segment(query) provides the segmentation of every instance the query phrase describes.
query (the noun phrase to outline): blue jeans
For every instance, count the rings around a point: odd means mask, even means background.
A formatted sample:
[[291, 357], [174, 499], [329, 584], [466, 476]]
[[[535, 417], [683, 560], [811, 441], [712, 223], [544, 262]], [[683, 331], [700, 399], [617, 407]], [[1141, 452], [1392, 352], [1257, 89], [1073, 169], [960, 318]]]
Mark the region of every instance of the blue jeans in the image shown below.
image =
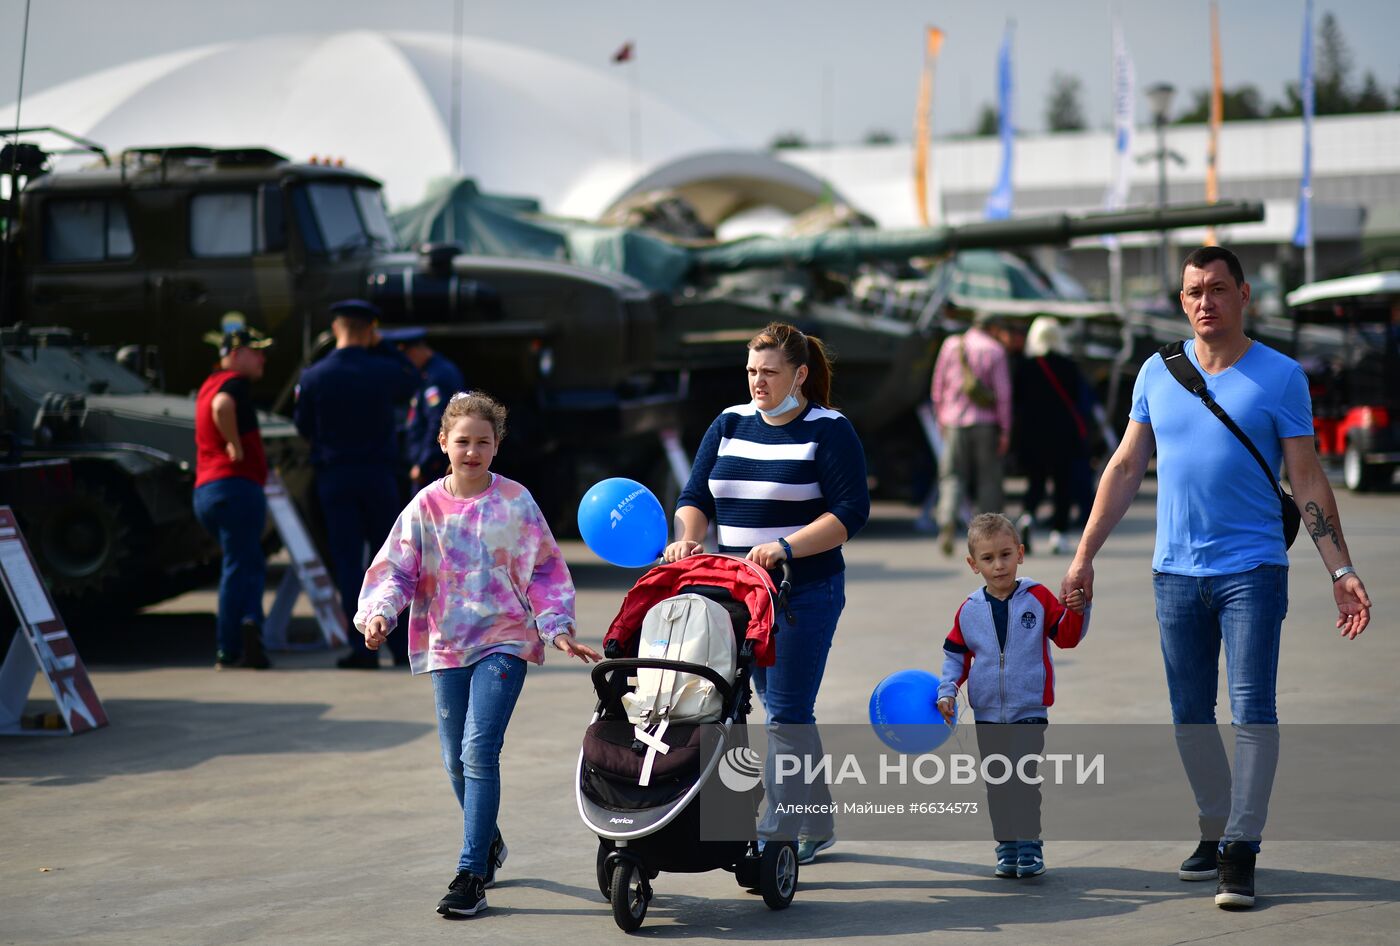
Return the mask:
[[489, 848], [494, 838], [500, 799], [499, 759], [507, 726], [524, 683], [527, 662], [510, 654], [494, 653], [467, 667], [436, 670], [431, 673], [433, 683], [443, 761], [463, 815], [463, 842], [456, 869], [485, 876]]
[[768, 750], [764, 770], [765, 795], [770, 803], [758, 829], [759, 837], [792, 840], [800, 835], [821, 838], [832, 835], [835, 825], [830, 814], [778, 815], [774, 806], [781, 804], [831, 805], [829, 787], [819, 779], [809, 788], [796, 777], [786, 777], [781, 785], [776, 782], [775, 757], [778, 753], [811, 757], [814, 766], [823, 752], [815, 723], [814, 706], [840, 614], [845, 605], [844, 572], [798, 586], [791, 591], [786, 610], [792, 619], [780, 608], [776, 623], [776, 661], [772, 667], [754, 669], [754, 683], [767, 715]]
[[[370, 556], [377, 553], [392, 529], [401, 507], [398, 486], [393, 469], [387, 466], [324, 467], [316, 471], [316, 486], [323, 512], [332, 573], [347, 619], [353, 620], [367, 567], [366, 547]], [[404, 632], [390, 634], [386, 642], [393, 656], [401, 663], [407, 656], [408, 641], [405, 627]], [[352, 626], [347, 631], [352, 653], [371, 654], [361, 634]]]
[[[1282, 623], [1288, 610], [1288, 568], [1280, 565], [1263, 565], [1244, 573], [1200, 578], [1153, 572], [1156, 608], [1177, 743], [1197, 803], [1203, 839], [1218, 835], [1225, 841], [1244, 840], [1258, 846], [1266, 817], [1278, 756], [1276, 685]], [[1235, 738], [1233, 776], [1215, 720], [1219, 651], [1224, 643], [1228, 687]]]
[[203, 527], [218, 540], [222, 553], [222, 567], [218, 597], [217, 646], [222, 655], [232, 660], [242, 653], [241, 625], [248, 620], [262, 627], [266, 564], [261, 542], [267, 511], [266, 497], [261, 485], [242, 477], [228, 477], [206, 483], [193, 490], [193, 506], [196, 517]]

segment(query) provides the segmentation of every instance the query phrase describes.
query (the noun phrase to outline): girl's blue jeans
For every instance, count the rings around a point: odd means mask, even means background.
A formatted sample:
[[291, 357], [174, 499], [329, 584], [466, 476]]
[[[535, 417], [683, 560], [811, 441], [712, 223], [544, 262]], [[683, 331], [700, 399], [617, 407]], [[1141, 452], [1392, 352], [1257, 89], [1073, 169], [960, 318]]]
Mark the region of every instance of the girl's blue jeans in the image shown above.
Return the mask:
[[[1288, 608], [1288, 567], [1279, 565], [1263, 565], [1246, 572], [1219, 576], [1195, 577], [1153, 572], [1154, 592], [1177, 744], [1198, 806], [1203, 839], [1218, 835], [1227, 841], [1242, 840], [1258, 845], [1266, 818], [1278, 756], [1276, 685], [1282, 623]], [[1216, 723], [1219, 653], [1224, 644], [1228, 690], [1235, 737], [1233, 776]]]
[[500, 798], [500, 755], [506, 729], [524, 683], [527, 662], [510, 654], [492, 653], [470, 666], [432, 671], [432, 677], [443, 761], [463, 815], [463, 839], [457, 870], [485, 876], [488, 852], [495, 835]]

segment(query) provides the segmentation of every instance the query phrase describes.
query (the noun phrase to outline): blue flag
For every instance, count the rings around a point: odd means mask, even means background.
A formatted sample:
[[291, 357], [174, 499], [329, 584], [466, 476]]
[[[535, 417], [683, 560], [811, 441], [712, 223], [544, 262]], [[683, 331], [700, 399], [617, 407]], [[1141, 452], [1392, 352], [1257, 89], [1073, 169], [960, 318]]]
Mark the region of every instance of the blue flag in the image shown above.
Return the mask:
[[1012, 170], [1013, 162], [1014, 127], [1012, 110], [1013, 90], [1011, 47], [1014, 23], [1008, 22], [998, 57], [999, 130], [1002, 145], [1002, 159], [997, 182], [986, 203], [984, 212], [987, 219], [1005, 219], [1011, 215], [1013, 200]]
[[1297, 223], [1292, 242], [1295, 246], [1304, 247], [1312, 243], [1311, 208], [1312, 129], [1314, 110], [1313, 50], [1311, 25], [1312, 19], [1312, 0], [1307, 0], [1305, 7], [1305, 18], [1301, 58], [1301, 73], [1300, 88], [1303, 116], [1303, 159], [1298, 202]]

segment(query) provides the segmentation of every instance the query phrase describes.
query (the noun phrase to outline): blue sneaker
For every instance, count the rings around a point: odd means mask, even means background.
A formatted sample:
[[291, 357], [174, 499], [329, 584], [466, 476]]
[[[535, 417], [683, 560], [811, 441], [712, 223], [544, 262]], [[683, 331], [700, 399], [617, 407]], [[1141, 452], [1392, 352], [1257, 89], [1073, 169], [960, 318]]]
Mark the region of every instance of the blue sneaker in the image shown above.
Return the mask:
[[1016, 876], [1020, 878], [1034, 877], [1044, 873], [1046, 868], [1043, 858], [1043, 852], [1042, 841], [1038, 840], [1019, 841], [1019, 849], [1016, 862]]
[[835, 843], [834, 834], [825, 838], [799, 837], [797, 848], [797, 864], [804, 865], [811, 863], [814, 859], [817, 853], [830, 847]]
[[1018, 855], [1019, 851], [1018, 842], [1011, 842], [999, 842], [996, 847], [996, 861], [995, 876], [1001, 878], [1017, 878]]

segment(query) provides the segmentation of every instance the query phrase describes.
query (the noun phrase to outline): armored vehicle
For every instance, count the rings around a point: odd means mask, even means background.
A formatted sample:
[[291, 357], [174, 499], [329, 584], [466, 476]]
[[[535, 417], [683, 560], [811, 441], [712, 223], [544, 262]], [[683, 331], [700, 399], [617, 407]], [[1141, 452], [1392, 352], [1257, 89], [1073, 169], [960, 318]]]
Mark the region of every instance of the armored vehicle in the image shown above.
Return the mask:
[[[70, 329], [15, 327], [0, 329], [0, 354], [3, 358], [3, 414], [0, 419], [28, 467], [48, 470], [48, 481], [59, 499], [30, 492], [15, 498], [14, 506], [41, 570], [62, 611], [69, 617], [134, 609], [188, 590], [211, 578], [220, 550], [193, 517], [194, 400], [155, 392], [146, 381], [117, 362], [111, 352], [77, 344]], [[259, 420], [269, 459], [294, 485], [306, 483], [305, 448], [288, 422], [264, 413]]]

